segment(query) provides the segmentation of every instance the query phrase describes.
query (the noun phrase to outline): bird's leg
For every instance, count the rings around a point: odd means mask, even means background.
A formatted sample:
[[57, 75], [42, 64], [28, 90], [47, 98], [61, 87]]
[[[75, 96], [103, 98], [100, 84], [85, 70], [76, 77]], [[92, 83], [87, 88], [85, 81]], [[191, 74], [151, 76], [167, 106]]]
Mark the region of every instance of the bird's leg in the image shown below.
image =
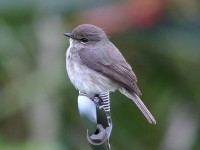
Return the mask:
[[[97, 108], [102, 109], [103, 107], [103, 102], [99, 95], [100, 94], [95, 94], [91, 97], [90, 98], [95, 104]], [[88, 97], [86, 93], [79, 91], [79, 96], [84, 96]]]
[[95, 94], [94, 96], [89, 99], [93, 100], [97, 107], [97, 108], [102, 109], [103, 107], [103, 102], [99, 95], [100, 94]]

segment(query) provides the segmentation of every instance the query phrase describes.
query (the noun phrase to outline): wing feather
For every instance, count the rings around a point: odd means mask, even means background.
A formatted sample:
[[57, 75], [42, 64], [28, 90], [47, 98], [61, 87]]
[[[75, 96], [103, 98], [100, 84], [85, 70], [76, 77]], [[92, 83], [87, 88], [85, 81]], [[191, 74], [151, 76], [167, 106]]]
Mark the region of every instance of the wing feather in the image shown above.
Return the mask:
[[141, 93], [139, 89], [136, 84], [137, 80], [137, 79], [130, 65], [126, 62], [124, 58], [119, 51], [114, 51], [117, 52], [114, 57], [110, 57], [112, 56], [112, 52], [110, 51], [104, 51], [104, 50], [100, 52], [96, 49], [81, 49], [78, 53], [81, 60], [83, 64], [92, 69], [106, 76], [123, 87], [127, 90], [131, 92], [133, 92], [138, 95], [141, 95]]

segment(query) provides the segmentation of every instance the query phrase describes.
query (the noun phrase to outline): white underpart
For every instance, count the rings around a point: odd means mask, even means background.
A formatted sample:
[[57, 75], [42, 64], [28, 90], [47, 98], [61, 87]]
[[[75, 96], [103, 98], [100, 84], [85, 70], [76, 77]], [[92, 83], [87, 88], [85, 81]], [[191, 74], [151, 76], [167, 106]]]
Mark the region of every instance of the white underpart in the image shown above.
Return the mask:
[[70, 45], [67, 51], [66, 58], [66, 67], [68, 75], [71, 81], [77, 90], [82, 91], [80, 92], [86, 93], [88, 97], [91, 97], [97, 94], [104, 92], [114, 91], [117, 87], [117, 85], [108, 78], [87, 67], [86, 65], [82, 64], [82, 63], [77, 53], [79, 52], [71, 52], [72, 44], [74, 49], [75, 46], [78, 49], [80, 49], [82, 44], [76, 42], [71, 39], [70, 40]]

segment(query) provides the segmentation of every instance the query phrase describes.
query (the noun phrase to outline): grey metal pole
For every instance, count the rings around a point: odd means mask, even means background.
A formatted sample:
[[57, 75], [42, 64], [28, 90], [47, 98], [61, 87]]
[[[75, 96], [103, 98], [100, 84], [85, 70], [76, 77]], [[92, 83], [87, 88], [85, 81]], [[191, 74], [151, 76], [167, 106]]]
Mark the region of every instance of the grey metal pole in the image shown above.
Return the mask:
[[112, 129], [112, 122], [110, 112], [110, 104], [109, 93], [103, 93], [98, 96], [100, 97], [95, 97], [94, 101], [93, 101], [87, 97], [82, 93], [81, 92], [78, 98], [78, 106], [80, 115], [87, 129], [87, 139], [90, 145], [93, 150], [110, 150], [110, 147], [109, 140]]
[[110, 150], [109, 138], [107, 133], [106, 132], [106, 131], [101, 124], [98, 124], [97, 127], [96, 132], [92, 135], [90, 137], [88, 133], [87, 135], [87, 139], [89, 143], [93, 150]]

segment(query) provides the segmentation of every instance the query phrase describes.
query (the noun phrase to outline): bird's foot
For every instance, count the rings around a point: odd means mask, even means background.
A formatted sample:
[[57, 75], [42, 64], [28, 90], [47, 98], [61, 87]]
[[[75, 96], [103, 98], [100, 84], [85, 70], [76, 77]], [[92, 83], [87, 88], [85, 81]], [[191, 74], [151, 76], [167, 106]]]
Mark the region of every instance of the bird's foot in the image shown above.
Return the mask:
[[100, 94], [98, 94], [94, 95], [94, 96], [90, 98], [95, 104], [98, 109], [102, 109], [104, 107], [101, 99], [99, 95]]

